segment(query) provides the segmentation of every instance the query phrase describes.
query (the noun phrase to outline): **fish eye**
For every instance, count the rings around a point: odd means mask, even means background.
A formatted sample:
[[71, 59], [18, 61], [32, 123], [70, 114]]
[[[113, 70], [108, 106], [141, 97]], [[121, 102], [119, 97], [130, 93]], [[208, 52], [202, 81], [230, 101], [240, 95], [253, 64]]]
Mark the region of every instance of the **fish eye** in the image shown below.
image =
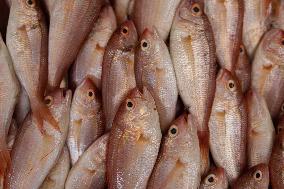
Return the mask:
[[253, 175], [255, 180], [259, 180], [258, 181], [262, 179], [262, 172], [260, 170], [256, 170], [258, 171], [255, 171]]
[[242, 44], [240, 47], [240, 53], [243, 53], [244, 51], [244, 46]]
[[147, 50], [150, 46], [149, 42], [148, 41], [143, 39], [141, 42], [141, 48], [143, 51]]
[[47, 106], [51, 106], [53, 103], [53, 97], [51, 96], [47, 96], [44, 98], [44, 102]]
[[34, 7], [35, 5], [35, 1], [33, 0], [26, 0], [26, 4], [30, 7]]
[[87, 95], [89, 100], [93, 100], [95, 98], [95, 94], [94, 90], [90, 89], [87, 91]]
[[175, 137], [178, 133], [178, 127], [176, 125], [172, 125], [170, 128], [168, 133], [170, 137]]
[[235, 91], [236, 89], [236, 85], [234, 81], [233, 80], [229, 80], [227, 84], [228, 89], [231, 91]]
[[128, 110], [132, 110], [134, 108], [134, 104], [132, 100], [128, 99], [126, 102], [126, 107]]
[[281, 106], [281, 111], [284, 112], [284, 102]]
[[211, 174], [207, 176], [205, 180], [205, 181], [207, 185], [211, 185], [215, 183], [217, 181], [217, 177], [213, 174]]
[[123, 35], [127, 35], [128, 33], [128, 29], [129, 31], [128, 27], [124, 26], [121, 30], [121, 32]]
[[202, 12], [200, 5], [198, 3], [194, 3], [196, 4], [193, 4], [191, 10], [194, 16], [199, 16], [203, 13]]

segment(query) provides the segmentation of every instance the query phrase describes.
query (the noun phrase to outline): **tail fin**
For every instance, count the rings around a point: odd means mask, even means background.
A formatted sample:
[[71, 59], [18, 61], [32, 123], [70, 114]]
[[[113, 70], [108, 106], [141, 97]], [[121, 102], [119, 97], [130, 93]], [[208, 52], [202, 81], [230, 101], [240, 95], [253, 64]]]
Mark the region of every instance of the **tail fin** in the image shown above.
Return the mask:
[[11, 164], [10, 154], [10, 150], [6, 149], [8, 150], [4, 150], [0, 151], [0, 188], [3, 187], [5, 175]]
[[54, 118], [52, 114], [48, 108], [43, 102], [39, 101], [40, 102], [32, 103], [31, 104], [32, 113], [37, 122], [37, 125], [42, 134], [46, 133], [43, 127], [43, 121], [45, 121], [51, 124], [53, 128], [60, 132], [60, 127], [59, 129], [58, 123]]
[[198, 131], [199, 144], [200, 148], [201, 158], [201, 175], [202, 177], [206, 175], [209, 170], [210, 166], [209, 151], [209, 135], [207, 131]]

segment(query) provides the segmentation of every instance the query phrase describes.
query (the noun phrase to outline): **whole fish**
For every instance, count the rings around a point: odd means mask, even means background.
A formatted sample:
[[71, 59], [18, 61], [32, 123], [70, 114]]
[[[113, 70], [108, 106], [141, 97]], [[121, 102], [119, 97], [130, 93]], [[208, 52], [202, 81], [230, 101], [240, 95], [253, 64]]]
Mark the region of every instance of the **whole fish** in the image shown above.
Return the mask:
[[97, 18], [99, 14], [101, 7], [105, 0], [84, 0], [80, 1], [74, 0], [61, 0], [54, 2], [50, 15], [49, 41], [48, 52], [48, 86], [49, 90], [59, 87], [60, 83], [67, 72], [69, 68], [75, 59], [85, 39], [88, 35], [92, 28], [93, 24]]
[[211, 114], [209, 122], [210, 140], [209, 139], [210, 149], [214, 161], [218, 167], [223, 167], [226, 172], [230, 184], [235, 181], [242, 172], [245, 167], [246, 163], [246, 152], [247, 118], [247, 112], [246, 103], [243, 95], [241, 91], [241, 87], [238, 82], [237, 78], [233, 75], [229, 71], [225, 69], [221, 69], [218, 74], [216, 82], [216, 91]]
[[279, 189], [284, 188], [284, 177], [283, 173], [284, 165], [284, 132], [282, 129], [276, 136], [276, 140], [275, 140], [272, 152], [270, 159], [269, 165], [270, 181], [273, 189]]
[[89, 35], [84, 44], [79, 52], [75, 62], [72, 68], [71, 77], [72, 83], [76, 88], [84, 79], [87, 75], [95, 84], [98, 89], [101, 89], [101, 82], [102, 66], [103, 58], [105, 50], [107, 43], [117, 26], [116, 22], [116, 18], [113, 10], [111, 6], [107, 5], [107, 6], [103, 7], [97, 20], [94, 25], [92, 30]]
[[43, 135], [37, 125], [38, 124], [35, 120], [33, 113], [29, 114], [25, 120], [12, 150], [11, 155], [12, 163], [5, 181], [6, 189], [13, 189], [17, 188], [26, 189], [34, 189], [39, 188], [50, 171], [54, 166], [59, 157], [64, 146], [68, 131], [70, 107], [72, 95], [71, 91], [66, 91], [59, 89], [45, 97], [45, 102], [52, 114], [57, 121], [61, 132], [59, 132], [55, 129], [48, 122], [44, 122], [43, 126], [45, 130], [45, 134]]
[[153, 26], [156, 27], [159, 34], [164, 41], [166, 41], [168, 37], [176, 10], [181, 0], [154, 0], [156, 1], [150, 0], [136, 0], [134, 4], [133, 13], [133, 19], [138, 31], [139, 35], [141, 35], [146, 28], [152, 28]]
[[43, 183], [40, 188], [41, 189], [63, 189], [65, 185], [65, 183], [68, 173], [70, 169], [70, 159], [69, 152], [67, 146], [65, 146], [62, 151], [60, 156], [57, 162], [51, 170], [47, 177], [45, 179]]
[[15, 108], [14, 115], [18, 125], [21, 126], [23, 122], [27, 115], [30, 111], [31, 110], [29, 97], [26, 91], [22, 85], [20, 88], [20, 91], [17, 103]]
[[0, 35], [0, 91], [0, 113], [1, 111], [0, 118], [0, 189], [1, 187], [1, 181], [4, 177], [5, 171], [10, 162], [10, 156], [8, 148], [8, 132], [10, 127], [15, 106], [17, 102], [18, 95], [20, 90], [18, 81], [14, 71], [12, 59], [11, 58], [7, 48], [2, 38], [1, 33]]
[[137, 46], [135, 54], [135, 74], [137, 85], [141, 90], [145, 85], [152, 95], [155, 101], [159, 115], [160, 120], [160, 124], [162, 132], [166, 132], [171, 123], [175, 118], [177, 101], [178, 97], [178, 92], [175, 73], [169, 52], [167, 47], [164, 41], [160, 37], [156, 29], [155, 28], [151, 29], [146, 29], [141, 36], [140, 41], [140, 45]]
[[135, 87], [121, 104], [113, 122], [113, 127], [111, 128], [107, 151], [107, 175], [108, 187], [111, 189], [128, 188], [145, 189], [155, 163], [159, 150], [162, 135], [159, 122], [159, 117], [156, 108], [154, 100], [149, 91], [144, 87], [142, 93]]
[[119, 25], [121, 24], [128, 19], [129, 16], [131, 15], [132, 11], [135, 1], [136, 0], [110, 0], [112, 1], [114, 10], [116, 15], [117, 21]]
[[104, 126], [104, 121], [102, 109], [102, 105], [101, 96], [99, 92], [94, 85], [90, 79], [86, 78], [78, 87], [75, 91], [74, 96], [72, 102], [70, 113], [70, 122], [69, 131], [67, 139], [67, 142], [70, 153], [72, 165], [74, 165], [77, 160], [90, 145], [99, 137], [103, 134], [105, 125]]
[[168, 130], [168, 132], [163, 140], [159, 154], [158, 158], [148, 184], [148, 189], [173, 189], [177, 188], [182, 189], [197, 189], [199, 185], [201, 177], [200, 172], [200, 162], [201, 164], [200, 155], [199, 142], [197, 134], [197, 126], [189, 115], [184, 113], [176, 119], [172, 124]]
[[284, 39], [284, 31], [279, 29], [270, 29], [264, 36], [256, 52], [254, 60], [252, 66], [252, 78], [251, 84], [253, 89], [265, 98], [266, 102], [272, 118], [275, 119], [279, 112], [280, 112], [281, 106], [284, 100]]
[[209, 167], [208, 127], [208, 123], [214, 96], [215, 89], [216, 69], [217, 65], [214, 39], [213, 32], [208, 19], [206, 15], [204, 14], [202, 4], [195, 0], [182, 0], [178, 8], [174, 19], [170, 37], [170, 49], [177, 80], [177, 84], [179, 91], [179, 93], [186, 107], [189, 111], [198, 121], [198, 135], [200, 140], [200, 144], [202, 165], [202, 170], [201, 168], [202, 175], [208, 171]]
[[251, 65], [247, 54], [244, 46], [242, 44], [240, 47], [238, 59], [236, 64], [235, 73], [240, 83], [242, 90], [243, 94], [244, 93], [250, 88], [251, 74]]
[[138, 36], [134, 25], [132, 21], [126, 21], [115, 31], [108, 43], [106, 49], [103, 60], [102, 71], [102, 87], [103, 109], [105, 115], [106, 123], [106, 129], [108, 130], [111, 128], [113, 120], [121, 102], [123, 101], [131, 89], [135, 88], [136, 84], [134, 72], [134, 48], [136, 44]]
[[231, 71], [235, 70], [235, 64], [236, 64], [239, 52], [239, 48], [241, 43], [242, 37], [242, 31], [244, 11], [244, 0], [209, 0], [205, 2], [205, 12], [209, 19], [213, 29], [216, 46], [217, 59], [221, 67]]
[[261, 39], [264, 34], [269, 28], [269, 18], [271, 10], [271, 1], [273, 0], [243, 0], [244, 2], [244, 9], [243, 30], [243, 36], [242, 38], [250, 59], [253, 59], [254, 53]]
[[208, 172], [208, 174], [201, 182], [199, 189], [227, 189], [228, 187], [228, 182], [225, 171], [223, 168], [214, 168], [214, 169]]
[[106, 177], [105, 179], [106, 171], [106, 157], [107, 145], [109, 137], [109, 134], [105, 134], [94, 142], [82, 155], [75, 165], [72, 168], [69, 173], [66, 181], [65, 188], [72, 189], [90, 189], [94, 188], [99, 189], [104, 189], [106, 186]]
[[247, 140], [247, 148], [248, 166], [251, 167], [261, 163], [266, 163], [268, 165], [274, 141], [275, 131], [274, 126], [268, 109], [264, 98], [255, 91], [252, 90], [247, 93], [246, 97], [248, 110], [248, 117]]
[[271, 19], [271, 23], [274, 28], [278, 28], [284, 30], [284, 0], [272, 0], [272, 4]]
[[58, 124], [51, 114], [48, 108], [43, 101], [47, 78], [47, 44], [47, 28], [44, 16], [39, 6], [39, 1], [35, 0], [14, 0], [11, 5], [7, 32], [7, 45], [12, 57], [14, 68], [20, 82], [26, 91], [29, 97], [32, 113], [33, 111], [33, 117], [37, 119], [38, 124], [36, 124], [40, 129], [42, 133], [44, 133], [43, 126], [43, 121], [48, 121], [52, 126], [58, 130]]
[[251, 168], [241, 176], [237, 180], [232, 188], [233, 189], [268, 189], [269, 181], [269, 169], [267, 164], [258, 164]]

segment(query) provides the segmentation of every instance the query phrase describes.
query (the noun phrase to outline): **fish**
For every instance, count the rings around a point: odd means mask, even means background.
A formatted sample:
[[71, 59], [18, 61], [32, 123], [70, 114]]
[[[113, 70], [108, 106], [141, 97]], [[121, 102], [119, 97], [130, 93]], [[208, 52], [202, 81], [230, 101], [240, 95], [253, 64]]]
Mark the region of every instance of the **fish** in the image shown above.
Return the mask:
[[84, 44], [80, 50], [74, 63], [72, 67], [71, 76], [71, 81], [76, 88], [84, 79], [86, 77], [90, 78], [95, 84], [98, 89], [101, 90], [101, 82], [102, 66], [103, 58], [106, 46], [108, 41], [113, 33], [116, 29], [117, 25], [115, 14], [111, 6], [107, 5], [102, 8], [99, 16], [92, 29]]
[[245, 48], [244, 45], [241, 45], [239, 51], [239, 53], [238, 60], [236, 64], [235, 73], [237, 77], [242, 88], [242, 92], [245, 93], [250, 88], [251, 76], [251, 65]]
[[36, 125], [40, 128], [42, 133], [44, 133], [43, 126], [43, 122], [47, 121], [55, 128], [59, 130], [57, 121], [54, 118], [48, 108], [43, 102], [47, 78], [47, 66], [48, 41], [47, 28], [44, 16], [39, 5], [39, 1], [35, 0], [14, 0], [11, 5], [7, 31], [7, 46], [11, 55], [15, 72], [22, 86], [23, 86], [29, 97], [31, 109], [38, 123]]
[[185, 189], [189, 188], [193, 189], [197, 189], [201, 180], [200, 169], [201, 160], [200, 157], [199, 141], [197, 133], [197, 126], [194, 122], [193, 118], [189, 115], [187, 113], [183, 113], [174, 121], [172, 123], [164, 137], [161, 146], [158, 158], [153, 171], [149, 180], [147, 188], [152, 189], [175, 189], [173, 188]]
[[244, 0], [228, 0], [224, 1], [216, 0], [204, 1], [205, 7], [205, 13], [208, 17], [211, 24], [213, 30], [216, 47], [216, 51], [218, 62], [222, 68], [226, 69], [230, 71], [234, 71], [238, 56], [239, 52], [239, 48], [241, 43], [242, 37], [243, 24], [244, 10]]
[[185, 106], [188, 110], [198, 121], [198, 134], [200, 141], [200, 145], [202, 160], [202, 175], [208, 171], [210, 166], [209, 157], [208, 132], [208, 124], [215, 91], [215, 85], [217, 67], [214, 37], [213, 31], [207, 16], [204, 13], [202, 3], [195, 0], [182, 0], [176, 12], [170, 35], [170, 50], [175, 72], [176, 74], [178, 90], [182, 100]]
[[254, 60], [252, 64], [251, 83], [251, 88], [253, 89], [265, 98], [272, 119], [275, 119], [280, 112], [281, 106], [284, 101], [284, 39], [284, 31], [280, 29], [270, 29], [264, 36], [262, 40], [257, 49]]
[[228, 187], [228, 182], [226, 174], [224, 169], [220, 167], [218, 167], [209, 171], [207, 176], [201, 181], [199, 189], [227, 189]]
[[55, 1], [56, 0], [45, 0], [43, 1], [48, 12], [50, 15], [51, 10], [52, 12], [53, 5]]
[[3, 179], [4, 179], [6, 170], [10, 163], [10, 156], [8, 144], [8, 134], [9, 128], [12, 122], [12, 117], [18, 97], [20, 89], [18, 80], [15, 73], [12, 60], [9, 52], [2, 38], [2, 36], [0, 33], [0, 76], [1, 74], [0, 81], [0, 108], [1, 112], [0, 117], [0, 188], [2, 187]]
[[106, 131], [110, 130], [114, 118], [119, 106], [129, 92], [131, 90], [136, 87], [136, 84], [134, 70], [134, 48], [137, 42], [138, 38], [136, 29], [134, 23], [129, 20], [123, 23], [113, 34], [108, 42], [104, 55], [102, 66], [102, 89], [103, 111], [105, 116], [106, 122]]
[[272, 0], [272, 5], [271, 16], [270, 14], [271, 18], [270, 19], [272, 27], [274, 28], [278, 28], [284, 30], [284, 1], [282, 0]]
[[241, 91], [241, 87], [236, 76], [229, 71], [225, 69], [221, 69], [218, 74], [216, 81], [216, 90], [211, 115], [209, 121], [209, 130], [210, 134], [209, 140], [210, 150], [214, 161], [216, 166], [224, 168], [228, 178], [229, 183], [232, 184], [238, 177], [242, 172], [246, 166], [247, 124], [247, 111], [246, 102], [244, 96]]
[[113, 7], [115, 12], [118, 24], [119, 25], [121, 24], [128, 19], [131, 15], [133, 10], [133, 5], [134, 7], [135, 0], [112, 0]]
[[154, 99], [156, 104], [159, 115], [161, 129], [164, 134], [168, 129], [171, 123], [175, 118], [177, 101], [178, 97], [178, 92], [175, 73], [169, 52], [167, 46], [163, 40], [159, 35], [157, 30], [155, 28], [151, 29], [146, 28], [140, 38], [139, 44], [135, 51], [135, 64], [134, 64], [136, 83], [140, 90], [142, 90], [144, 85], [148, 88]]
[[77, 55], [86, 38], [91, 30], [94, 23], [99, 15], [101, 7], [103, 6], [104, 0], [87, 0], [81, 1], [71, 0], [63, 0], [59, 1], [54, 1], [52, 9], [50, 13], [50, 19], [48, 49], [48, 90], [51, 91], [59, 87], [60, 83], [71, 65], [76, 58]]
[[154, 0], [156, 1], [150, 0], [136, 0], [134, 4], [132, 18], [137, 28], [138, 34], [141, 35], [146, 28], [151, 28], [154, 26], [157, 30], [161, 38], [165, 41], [167, 40], [171, 27], [174, 18], [175, 12], [181, 0]]
[[89, 188], [104, 189], [106, 186], [106, 157], [107, 145], [109, 137], [109, 133], [106, 133], [95, 141], [82, 155], [77, 162], [72, 168], [69, 173], [66, 181], [65, 188], [72, 189], [91, 189]]
[[272, 0], [244, 0], [244, 10], [243, 29], [243, 33], [242, 37], [244, 45], [245, 46], [249, 56], [251, 60], [253, 59], [255, 51], [261, 39], [270, 26], [270, 20], [269, 20], [271, 9], [271, 4]]
[[22, 125], [23, 122], [27, 115], [30, 111], [31, 109], [29, 97], [24, 87], [21, 85], [18, 99], [14, 112], [15, 119], [18, 125]]
[[33, 113], [28, 114], [24, 122], [18, 135], [11, 153], [11, 165], [8, 171], [5, 181], [5, 189], [19, 188], [24, 189], [39, 188], [59, 158], [65, 143], [67, 136], [69, 121], [69, 115], [72, 96], [72, 92], [69, 90], [58, 89], [46, 95], [44, 101], [51, 113], [58, 122], [58, 125], [61, 131], [59, 132], [49, 123], [45, 121], [42, 123], [46, 133], [43, 135], [38, 127]]
[[273, 189], [275, 188], [276, 189], [284, 188], [284, 177], [283, 173], [284, 165], [284, 132], [282, 129], [276, 136], [272, 152], [270, 159], [269, 165], [270, 181], [271, 185]]
[[15, 142], [17, 135], [17, 134], [19, 130], [18, 126], [15, 119], [12, 119], [11, 124], [9, 128], [7, 140], [7, 146], [10, 151], [11, 151]]
[[253, 189], [268, 189], [269, 183], [269, 169], [267, 164], [260, 164], [256, 165], [251, 168], [242, 175], [238, 179], [235, 183], [232, 189], [244, 189], [248, 188]]
[[149, 91], [144, 86], [143, 91], [140, 92], [138, 88], [134, 88], [123, 101], [120, 106], [115, 117], [110, 133], [109, 140], [107, 146], [107, 156], [106, 160], [107, 178], [108, 188], [112, 189], [117, 188], [129, 188], [142, 189], [146, 188], [148, 180], [149, 179], [157, 158], [161, 141], [162, 135], [159, 122], [159, 118], [155, 102]]
[[264, 98], [256, 92], [251, 90], [246, 94], [246, 98], [248, 110], [248, 117], [247, 140], [247, 147], [248, 167], [252, 167], [261, 163], [269, 164], [269, 161], [274, 141], [275, 131], [274, 126], [268, 109]]
[[284, 115], [281, 115], [278, 119], [277, 127], [276, 128], [276, 132], [277, 134], [281, 132], [284, 128]]
[[71, 106], [70, 115], [70, 120], [69, 131], [67, 139], [67, 143], [70, 153], [72, 165], [74, 165], [86, 149], [98, 138], [104, 133], [105, 126], [104, 122], [104, 118], [102, 108], [102, 103], [101, 94], [95, 86], [93, 82], [87, 77], [78, 87], [75, 91], [74, 94]]
[[63, 189], [65, 185], [65, 183], [68, 173], [70, 169], [70, 159], [69, 152], [67, 146], [64, 146], [64, 147], [58, 160], [57, 161], [57, 162], [51, 170], [47, 177], [45, 179], [43, 183], [40, 187], [40, 189]]

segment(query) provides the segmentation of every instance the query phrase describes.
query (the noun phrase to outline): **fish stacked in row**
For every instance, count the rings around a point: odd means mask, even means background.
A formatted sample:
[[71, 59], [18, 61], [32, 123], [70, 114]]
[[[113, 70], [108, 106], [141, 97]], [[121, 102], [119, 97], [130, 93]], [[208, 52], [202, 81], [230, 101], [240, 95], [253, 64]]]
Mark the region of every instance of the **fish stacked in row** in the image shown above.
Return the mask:
[[[162, 189], [166, 188], [195, 189], [227, 189], [266, 189], [270, 186], [274, 189], [284, 189], [284, 129], [284, 4], [283, 0], [116, 0], [109, 1], [100, 0], [7, 0], [5, 6], [0, 7], [0, 29], [6, 36], [0, 39], [0, 189], [92, 189]], [[10, 9], [9, 16], [5, 15], [4, 9]]]

